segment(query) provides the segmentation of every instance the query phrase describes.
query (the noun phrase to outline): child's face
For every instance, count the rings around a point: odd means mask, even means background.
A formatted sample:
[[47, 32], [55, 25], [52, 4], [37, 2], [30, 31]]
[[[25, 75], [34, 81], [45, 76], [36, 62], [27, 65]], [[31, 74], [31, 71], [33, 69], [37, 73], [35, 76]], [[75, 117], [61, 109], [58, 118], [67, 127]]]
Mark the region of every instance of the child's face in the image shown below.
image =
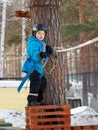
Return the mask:
[[43, 40], [45, 36], [45, 31], [41, 30], [36, 33], [36, 38], [40, 40]]

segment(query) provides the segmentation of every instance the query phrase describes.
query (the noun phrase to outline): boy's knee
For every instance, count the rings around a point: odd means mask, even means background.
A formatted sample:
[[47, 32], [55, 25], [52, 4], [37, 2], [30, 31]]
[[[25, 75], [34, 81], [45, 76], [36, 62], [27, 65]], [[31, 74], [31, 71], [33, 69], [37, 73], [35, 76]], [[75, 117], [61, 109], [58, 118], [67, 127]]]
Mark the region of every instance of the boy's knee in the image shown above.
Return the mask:
[[42, 77], [41, 80], [41, 88], [44, 89], [47, 87], [47, 81], [45, 77]]

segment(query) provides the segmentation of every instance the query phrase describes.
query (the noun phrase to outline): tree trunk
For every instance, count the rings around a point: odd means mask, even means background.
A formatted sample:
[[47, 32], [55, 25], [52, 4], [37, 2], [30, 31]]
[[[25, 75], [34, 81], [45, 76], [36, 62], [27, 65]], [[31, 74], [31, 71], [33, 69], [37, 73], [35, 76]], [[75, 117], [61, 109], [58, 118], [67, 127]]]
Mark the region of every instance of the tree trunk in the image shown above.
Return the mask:
[[4, 42], [5, 36], [5, 30], [6, 16], [6, 9], [7, 3], [6, 2], [8, 1], [5, 0], [3, 3], [2, 16], [2, 20], [1, 31], [1, 35], [0, 48], [0, 78], [4, 77], [3, 76], [4, 66], [3, 62], [4, 64], [4, 44], [5, 40]]
[[[87, 68], [87, 64], [86, 63], [87, 59], [86, 61], [85, 56], [87, 56], [87, 53], [84, 53], [87, 51], [87, 47], [83, 48], [82, 47], [81, 56], [82, 70], [82, 74], [83, 72], [82, 77], [83, 88], [81, 89], [83, 89], [82, 93], [83, 97], [83, 105], [88, 105], [88, 91], [87, 88], [88, 90], [87, 83], [87, 70], [86, 72]], [[78, 0], [79, 6], [79, 20], [80, 24], [84, 24], [85, 21], [84, 16], [84, 11], [85, 3], [84, 5], [85, 1], [86, 0], [80, 1], [82, 0]], [[85, 32], [81, 32], [80, 35], [80, 42], [82, 43], [86, 41]], [[84, 70], [85, 67], [85, 72]]]
[[[52, 47], [56, 47], [61, 46], [61, 37], [60, 20], [59, 10], [60, 8], [60, 0], [31, 0], [31, 5], [30, 9], [31, 11], [31, 15], [32, 27], [34, 24], [41, 23], [45, 24], [48, 28], [48, 32], [46, 41], [48, 42], [46, 43], [52, 46]], [[50, 96], [48, 91], [47, 95], [49, 95], [48, 102], [58, 104], [65, 104], [65, 88], [64, 67], [65, 63], [64, 62], [64, 55], [61, 54], [63, 53], [58, 53], [58, 54], [54, 52], [54, 56], [51, 57], [48, 63], [45, 68], [47, 72], [46, 72], [48, 83], [48, 87], [50, 91]], [[56, 62], [56, 68], [54, 62]], [[56, 54], [56, 58], [55, 56]], [[56, 69], [53, 69], [54, 68]]]
[[[24, 61], [25, 57], [24, 59], [26, 52], [26, 19], [24, 17], [22, 20], [22, 55], [23, 57], [21, 61], [21, 66], [23, 66]], [[22, 0], [22, 10], [25, 11], [25, 6], [24, 8], [25, 0]], [[23, 72], [22, 74], [21, 72], [23, 78], [24, 75]]]
[[78, 0], [79, 4], [79, 21], [82, 25], [84, 22], [84, 1]]

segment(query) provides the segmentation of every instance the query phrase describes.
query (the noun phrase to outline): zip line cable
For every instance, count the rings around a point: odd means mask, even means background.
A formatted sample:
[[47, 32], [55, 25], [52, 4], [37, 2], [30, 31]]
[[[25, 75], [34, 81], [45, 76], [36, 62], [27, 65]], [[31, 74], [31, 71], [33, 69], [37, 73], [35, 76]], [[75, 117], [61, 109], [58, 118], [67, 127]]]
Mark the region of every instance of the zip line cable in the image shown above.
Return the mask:
[[63, 48], [56, 50], [56, 52], [65, 52], [74, 50], [79, 49], [85, 46], [89, 45], [98, 41], [98, 37], [95, 38], [81, 44], [77, 45], [77, 46], [65, 49]]

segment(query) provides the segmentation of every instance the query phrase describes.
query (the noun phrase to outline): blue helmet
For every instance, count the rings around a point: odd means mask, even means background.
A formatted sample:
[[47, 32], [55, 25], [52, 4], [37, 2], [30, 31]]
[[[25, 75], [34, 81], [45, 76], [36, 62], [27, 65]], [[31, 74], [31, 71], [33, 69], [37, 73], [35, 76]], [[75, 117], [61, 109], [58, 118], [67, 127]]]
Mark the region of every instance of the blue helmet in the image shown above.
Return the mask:
[[32, 31], [32, 35], [35, 36], [36, 32], [41, 30], [45, 31], [46, 34], [47, 32], [47, 27], [43, 24], [39, 23], [41, 24], [35, 24], [33, 27]]

